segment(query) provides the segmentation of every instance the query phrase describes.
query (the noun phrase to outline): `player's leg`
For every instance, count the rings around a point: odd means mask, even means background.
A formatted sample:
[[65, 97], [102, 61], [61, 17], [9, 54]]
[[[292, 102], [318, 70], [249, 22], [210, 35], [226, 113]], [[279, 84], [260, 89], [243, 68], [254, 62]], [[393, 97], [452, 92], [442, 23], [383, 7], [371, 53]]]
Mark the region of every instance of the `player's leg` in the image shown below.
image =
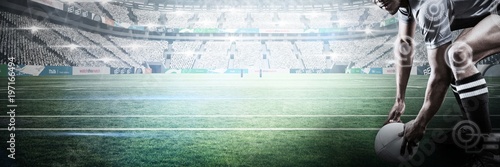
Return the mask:
[[[459, 95], [457, 90], [456, 89], [456, 80], [454, 76], [452, 76], [452, 80], [451, 81], [450, 86], [454, 95], [459, 107], [460, 111], [462, 115], [462, 119], [467, 119], [467, 116], [464, 109]], [[463, 38], [466, 34], [467, 36], [468, 32], [473, 28], [467, 28], [462, 30], [457, 38], [458, 39], [460, 39]]]
[[[481, 74], [475, 66], [476, 62], [492, 54], [500, 52], [500, 24], [500, 15], [491, 15], [485, 18], [474, 27], [456, 40], [455, 44], [448, 49], [449, 63], [456, 81], [456, 90], [458, 93], [467, 116], [469, 120], [477, 124], [480, 131], [484, 134], [489, 134], [492, 130], [488, 106], [489, 101], [488, 96], [488, 89], [485, 81]], [[475, 155], [477, 159], [472, 165], [478, 162], [481, 164], [495, 164], [496, 167], [500, 161], [497, 157], [499, 150], [483, 150], [480, 155]], [[482, 149], [483, 141], [477, 144], [477, 149]]]
[[[462, 104], [462, 100], [461, 100], [457, 90], [456, 89], [456, 80], [454, 76], [452, 74], [450, 85], [451, 90], [452, 88], [452, 92], [454, 95], [455, 99], [457, 102], [460, 112], [462, 116], [462, 120], [464, 120], [468, 119], [464, 108]], [[453, 144], [452, 138], [452, 131], [447, 132], [449, 133], [444, 134], [444, 136], [438, 136], [437, 138], [433, 138], [435, 139], [435, 142], [443, 144], [443, 143], [448, 144]], [[468, 28], [461, 30], [461, 31], [459, 35], [456, 39], [459, 39], [466, 35], [472, 28]], [[443, 139], [448, 139], [446, 140], [441, 140]]]
[[477, 24], [476, 26], [457, 39], [454, 44], [451, 45], [447, 53], [449, 57], [449, 64], [456, 79], [456, 90], [458, 93], [464, 108], [467, 114], [468, 119], [477, 124], [482, 133], [491, 133], [491, 123], [489, 118], [488, 103], [488, 90], [484, 79], [474, 65], [478, 61], [489, 55], [500, 52], [500, 25], [500, 16], [496, 15], [490, 15]]

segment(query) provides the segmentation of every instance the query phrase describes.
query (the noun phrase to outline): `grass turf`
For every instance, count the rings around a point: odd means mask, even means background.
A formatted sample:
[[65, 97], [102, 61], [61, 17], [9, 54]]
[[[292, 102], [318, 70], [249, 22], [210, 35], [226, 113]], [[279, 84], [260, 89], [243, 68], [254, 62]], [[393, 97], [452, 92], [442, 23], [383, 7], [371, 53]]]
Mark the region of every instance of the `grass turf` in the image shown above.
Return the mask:
[[[237, 75], [191, 75], [124, 75], [37, 77], [16, 77], [16, 128], [21, 129], [16, 132], [16, 164], [22, 166], [391, 166], [376, 157], [373, 148], [374, 138], [394, 101], [395, 89], [394, 75], [327, 75], [323, 74], [293, 75], [266, 75], [262, 78], [250, 75], [241, 78]], [[427, 76], [412, 76], [407, 93], [406, 111], [403, 120], [408, 121], [414, 118], [422, 105]], [[451, 128], [458, 119], [459, 112], [453, 95], [449, 92], [438, 115], [431, 121], [430, 128]], [[500, 90], [498, 78], [487, 78], [489, 85], [491, 115], [499, 114]], [[424, 155], [424, 165], [450, 164], [435, 154], [438, 150]], [[1, 141], [8, 141], [8, 133], [5, 129], [0, 132]], [[6, 115], [0, 119], [1, 127], [7, 127], [8, 119]], [[498, 129], [499, 117], [492, 116], [493, 127]], [[6, 111], [7, 100], [2, 100], [0, 107]], [[56, 128], [52, 129], [21, 130], [23, 128]], [[430, 130], [426, 139], [436, 134]], [[1, 92], [5, 99], [7, 94], [4, 88]], [[58, 128], [76, 128], [69, 130], [56, 130]], [[7, 153], [2, 148], [1, 157]], [[6, 79], [0, 79], [1, 83], [7, 83]]]

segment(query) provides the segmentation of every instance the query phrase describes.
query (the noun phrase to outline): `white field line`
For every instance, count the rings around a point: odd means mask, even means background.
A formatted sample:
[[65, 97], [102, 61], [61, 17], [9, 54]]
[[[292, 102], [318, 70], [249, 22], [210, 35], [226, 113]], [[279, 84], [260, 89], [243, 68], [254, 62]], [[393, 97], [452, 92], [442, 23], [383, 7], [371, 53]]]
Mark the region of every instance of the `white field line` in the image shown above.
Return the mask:
[[[387, 117], [387, 115], [17, 115], [14, 117], [29, 118], [319, 118], [340, 117]], [[435, 117], [457, 117], [462, 115], [435, 115]], [[10, 118], [10, 115], [0, 115], [0, 118]], [[418, 115], [402, 115], [402, 117], [415, 117]], [[499, 117], [500, 115], [489, 115], [492, 117]]]
[[[381, 128], [16, 128], [16, 131], [377, 131]], [[452, 128], [429, 128], [426, 130], [452, 130]], [[0, 130], [4, 131], [8, 130], [5, 128], [0, 129]]]
[[[15, 99], [18, 101], [101, 101], [105, 100], [106, 101], [129, 100], [173, 100], [171, 101], [178, 100], [343, 100], [341, 99], [348, 100], [359, 100], [359, 99], [363, 100], [386, 99], [394, 99], [394, 97], [341, 97], [319, 98], [250, 98], [228, 97], [222, 97], [204, 98], [196, 97], [192, 98], [174, 97], [169, 98], [169, 97], [162, 98], [160, 97], [154, 97], [148, 98], [150, 97], [138, 98], [120, 97], [112, 98], [114, 97], [102, 98], [97, 97], [93, 98], [87, 98], [61, 99], [52, 98], [42, 99]], [[424, 97], [406, 97], [406, 99], [424, 99]], [[490, 96], [489, 99], [500, 99], [500, 96]], [[455, 97], [444, 97], [447, 99], [455, 99]], [[7, 99], [0, 99], [1, 100], [9, 100]]]

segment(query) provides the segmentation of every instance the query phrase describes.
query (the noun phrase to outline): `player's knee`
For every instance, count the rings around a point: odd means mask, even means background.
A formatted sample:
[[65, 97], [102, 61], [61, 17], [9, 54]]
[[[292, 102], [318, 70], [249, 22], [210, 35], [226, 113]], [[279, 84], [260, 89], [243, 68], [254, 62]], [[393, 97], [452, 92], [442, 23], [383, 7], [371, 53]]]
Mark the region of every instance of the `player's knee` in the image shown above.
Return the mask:
[[472, 57], [473, 59], [472, 53], [472, 49], [466, 43], [462, 42], [457, 42], [453, 44], [452, 44], [447, 51], [447, 58], [448, 63], [452, 69], [459, 69], [464, 68], [472, 64]]

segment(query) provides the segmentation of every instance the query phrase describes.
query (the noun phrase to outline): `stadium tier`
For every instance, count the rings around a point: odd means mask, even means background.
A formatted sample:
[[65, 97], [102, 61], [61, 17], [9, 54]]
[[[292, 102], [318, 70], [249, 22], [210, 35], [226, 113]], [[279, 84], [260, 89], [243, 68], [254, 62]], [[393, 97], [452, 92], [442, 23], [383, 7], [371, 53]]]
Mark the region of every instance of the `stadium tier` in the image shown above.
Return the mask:
[[197, 19], [192, 27], [193, 28], [219, 28], [219, 18], [221, 17], [221, 13], [217, 12], [205, 12], [203, 13], [198, 13], [197, 15]]
[[236, 68], [234, 69], [243, 68], [263, 68], [265, 67], [265, 63], [263, 63], [262, 55], [265, 50], [265, 45], [260, 42], [238, 42], [234, 44], [237, 49], [238, 47], [236, 54], [235, 53], [233, 64], [228, 67], [231, 68]]
[[200, 51], [200, 47], [203, 43], [200, 41], [177, 41], [172, 44], [172, 54], [170, 68], [177, 69], [188, 69], [192, 68], [196, 58], [197, 58], [197, 54], [196, 53]]
[[[364, 24], [369, 25], [377, 24], [386, 19], [391, 17], [379, 9], [370, 6], [353, 9], [347, 9], [332, 11], [315, 10], [304, 8], [302, 12], [292, 11], [265, 11], [240, 10], [233, 8], [217, 11], [212, 10], [190, 11], [186, 9], [173, 11], [168, 11], [162, 8], [152, 9], [147, 6], [141, 5], [132, 5], [125, 2], [100, 2], [81, 2], [69, 4], [76, 7], [99, 15], [108, 17], [119, 23], [129, 25], [139, 25], [143, 26], [164, 25], [170, 28], [266, 28], [295, 28], [299, 29], [308, 28], [333, 28], [337, 27], [348, 28], [353, 28]], [[166, 15], [162, 22], [162, 15]]]
[[228, 65], [230, 58], [229, 54], [229, 50], [232, 44], [230, 41], [217, 42], [213, 41], [209, 41], [204, 44], [203, 43], [203, 48], [200, 49], [201, 53], [193, 67], [193, 68], [202, 69], [228, 69]]
[[103, 6], [105, 11], [109, 12], [113, 20], [124, 23], [131, 23], [133, 22], [127, 14], [129, 13], [129, 9], [131, 8], [127, 9], [126, 7], [120, 5], [116, 5], [109, 3], [98, 3]]
[[222, 24], [222, 28], [234, 29], [241, 28], [249, 28], [248, 24], [250, 23], [249, 18], [251, 18], [252, 17], [247, 17], [248, 15], [248, 13], [236, 12], [232, 12], [228, 11], [230, 12], [225, 12], [223, 16], [224, 16], [224, 21]]
[[[216, 33], [210, 34], [173, 34], [175, 39], [151, 39], [137, 38], [132, 34], [128, 36], [119, 36], [64, 23], [52, 21], [48, 18], [42, 19], [14, 12], [1, 11], [2, 40], [6, 43], [0, 47], [0, 54], [15, 56], [19, 64], [33, 65], [113, 67], [117, 68], [144, 67], [146, 62], [159, 62], [169, 69], [186, 69], [195, 68], [218, 69], [243, 68], [278, 69], [329, 69], [335, 64], [349, 64], [351, 68], [391, 67], [394, 65], [393, 48], [396, 34], [392, 33], [377, 35], [359, 33], [352, 38], [348, 35], [379, 26], [380, 21], [391, 17], [375, 7], [365, 7], [332, 11], [311, 11], [301, 12], [279, 11], [263, 11], [259, 12], [233, 9], [223, 10], [212, 10], [191, 12], [179, 10], [174, 12], [157, 10], [148, 8], [138, 8], [117, 2], [77, 2], [70, 5], [128, 24], [155, 26], [164, 23], [168, 28], [213, 29], [226, 29], [255, 28], [263, 30], [278, 30], [316, 28], [347, 28], [347, 34], [338, 39], [312, 39], [306, 34], [287, 33], [286, 35], [280, 34], [250, 33], [249, 35], [222, 33], [222, 37]], [[417, 42], [413, 65], [420, 66], [427, 64], [425, 47], [422, 42]], [[490, 57], [478, 63], [483, 64], [499, 62], [496, 57]], [[424, 41], [422, 35], [417, 33], [414, 41]], [[269, 36], [270, 40], [258, 39], [263, 36]], [[318, 38], [326, 34], [318, 33]], [[1, 62], [6, 62], [6, 58], [2, 58]], [[217, 41], [209, 39], [213, 36]], [[247, 37], [243, 41], [239, 37]]]
[[[33, 19], [17, 17], [12, 14], [4, 12], [0, 12], [0, 21], [1, 31], [0, 38], [2, 39], [2, 43], [0, 46], [0, 52], [2, 56], [2, 62], [6, 63], [7, 56], [14, 56], [16, 59], [16, 63], [22, 64], [35, 65], [58, 65], [65, 66], [70, 65], [64, 60], [59, 57], [56, 53], [52, 51], [46, 46], [45, 46], [32, 38], [37, 38], [32, 35], [28, 30], [12, 30], [16, 28], [16, 27], [28, 25], [32, 25], [34, 20]], [[10, 23], [14, 22], [15, 24]]]

